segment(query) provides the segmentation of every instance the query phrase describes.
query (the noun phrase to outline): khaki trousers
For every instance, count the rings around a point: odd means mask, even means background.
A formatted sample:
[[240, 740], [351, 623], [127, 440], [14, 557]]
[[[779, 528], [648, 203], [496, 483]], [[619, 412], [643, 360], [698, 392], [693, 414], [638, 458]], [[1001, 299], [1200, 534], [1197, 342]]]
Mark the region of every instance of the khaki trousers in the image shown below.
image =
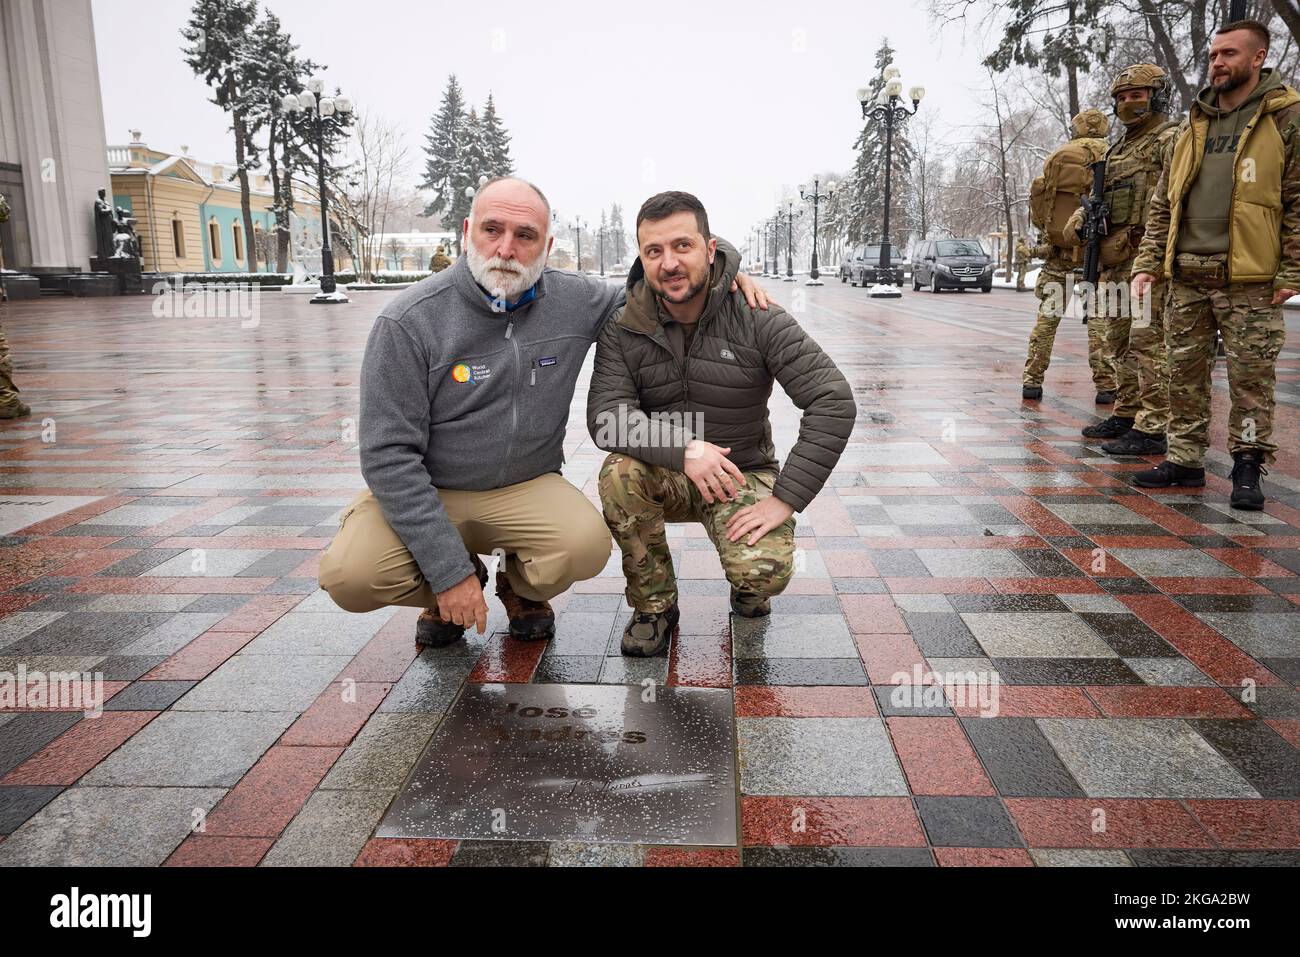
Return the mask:
[[[501, 565], [515, 593], [535, 601], [546, 601], [570, 587], [574, 582], [594, 577], [604, 569], [611, 551], [611, 537], [601, 514], [576, 487], [554, 472], [521, 483], [487, 491], [439, 490], [440, 497], [469, 555], [504, 555]], [[337, 535], [321, 557], [319, 583], [343, 610], [364, 612], [391, 605], [436, 608], [436, 597], [409, 551], [390, 526], [369, 489], [357, 496], [343, 513]]]

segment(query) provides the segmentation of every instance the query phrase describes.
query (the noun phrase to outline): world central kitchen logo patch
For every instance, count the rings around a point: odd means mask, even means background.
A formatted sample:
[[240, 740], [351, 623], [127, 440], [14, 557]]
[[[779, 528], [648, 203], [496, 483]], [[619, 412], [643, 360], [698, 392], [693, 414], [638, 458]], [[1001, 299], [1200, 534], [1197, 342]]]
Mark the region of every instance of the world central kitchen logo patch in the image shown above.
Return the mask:
[[490, 377], [491, 371], [487, 364], [477, 363], [457, 363], [452, 367], [451, 374], [453, 380], [459, 383], [476, 383]]

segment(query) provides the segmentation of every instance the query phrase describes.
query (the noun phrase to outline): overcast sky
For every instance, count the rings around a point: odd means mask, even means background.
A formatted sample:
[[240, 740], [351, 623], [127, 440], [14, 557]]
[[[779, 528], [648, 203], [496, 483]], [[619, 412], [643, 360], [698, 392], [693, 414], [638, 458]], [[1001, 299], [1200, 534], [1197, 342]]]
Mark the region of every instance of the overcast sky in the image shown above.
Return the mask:
[[[709, 210], [714, 230], [741, 245], [753, 224], [772, 212], [783, 184], [795, 185], [818, 169], [848, 169], [861, 116], [853, 91], [867, 82], [882, 34], [894, 45], [905, 88], [920, 82], [928, 91], [921, 110], [935, 110], [950, 127], [967, 121], [985, 80], [977, 39], [952, 27], [941, 34], [918, 3], [693, 0], [625, 8], [587, 0], [551, 6], [537, 2], [425, 3], [406, 0], [261, 0], [282, 19], [303, 54], [328, 65], [326, 76], [359, 104], [400, 126], [417, 158], [448, 73], [454, 72], [475, 105], [492, 93], [511, 136], [517, 172], [537, 182], [562, 214], [595, 220], [611, 202], [623, 203], [629, 227], [642, 200], [661, 189], [685, 189], [698, 195]], [[124, 144], [135, 127], [150, 146], [215, 160], [234, 156], [228, 122], [180, 57], [180, 34], [192, 0], [93, 0], [108, 143]]]

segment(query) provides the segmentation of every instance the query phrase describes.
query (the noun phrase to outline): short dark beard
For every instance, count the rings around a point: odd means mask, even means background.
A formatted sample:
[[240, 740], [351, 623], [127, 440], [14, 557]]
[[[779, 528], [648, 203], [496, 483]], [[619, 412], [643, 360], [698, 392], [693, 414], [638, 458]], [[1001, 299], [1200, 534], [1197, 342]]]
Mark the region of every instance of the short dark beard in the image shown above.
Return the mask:
[[690, 301], [702, 291], [705, 289], [708, 282], [708, 274], [706, 273], [705, 278], [697, 284], [688, 286], [688, 291], [681, 299], [672, 299], [667, 294], [657, 288], [655, 292], [658, 298], [667, 303], [678, 305]]
[[1251, 68], [1247, 67], [1239, 73], [1235, 72], [1230, 69], [1227, 80], [1219, 84], [1211, 84], [1213, 90], [1219, 94], [1230, 92], [1240, 87], [1250, 80], [1252, 75]]

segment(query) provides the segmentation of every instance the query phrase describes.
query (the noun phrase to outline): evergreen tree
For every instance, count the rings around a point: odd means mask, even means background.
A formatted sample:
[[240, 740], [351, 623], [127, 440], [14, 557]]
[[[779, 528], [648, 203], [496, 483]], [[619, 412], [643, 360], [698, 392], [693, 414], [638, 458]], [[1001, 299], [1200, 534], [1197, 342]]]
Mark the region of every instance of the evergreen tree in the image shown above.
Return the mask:
[[256, 88], [245, 82], [252, 66], [250, 37], [254, 29], [257, 13], [257, 0], [195, 0], [188, 23], [180, 32], [189, 45], [182, 50], [187, 65], [213, 89], [212, 102], [230, 114], [235, 141], [236, 174], [239, 183], [245, 245], [245, 261], [250, 269], [256, 269], [255, 235], [251, 212], [248, 168], [257, 161], [257, 150], [248, 133], [246, 117], [250, 107], [248, 98]]
[[611, 206], [609, 222], [611, 250], [614, 260], [619, 263], [624, 263], [628, 250], [626, 231], [620, 205], [615, 203]]
[[463, 130], [466, 120], [463, 91], [453, 73], [448, 79], [439, 110], [431, 122], [431, 129], [427, 137], [425, 175], [420, 186], [434, 191], [434, 195], [423, 214], [427, 217], [442, 215], [440, 223], [444, 228], [453, 228], [448, 223], [457, 222], [455, 212], [458, 194], [463, 194], [464, 183], [457, 185], [461, 168], [460, 157]]
[[[857, 155], [849, 188], [847, 227], [849, 243], [879, 242], [883, 221], [885, 183], [884, 172], [885, 136], [885, 121], [868, 117], [854, 145]], [[899, 258], [911, 228], [908, 203], [900, 198], [910, 180], [914, 151], [907, 134], [907, 119], [894, 121], [891, 152], [892, 169], [890, 223], [891, 258]], [[868, 86], [868, 98], [872, 103], [885, 85], [883, 70], [893, 62], [895, 52], [883, 38], [875, 56], [876, 73]]]
[[488, 161], [486, 173], [490, 178], [501, 176], [511, 175], [514, 171], [513, 163], [510, 155], [510, 137], [501, 122], [495, 106], [493, 97], [490, 92], [481, 117], [482, 136]]
[[1056, 77], [1066, 73], [1070, 115], [1080, 112], [1078, 77], [1093, 65], [1105, 64], [1117, 36], [1109, 17], [1113, 5], [1105, 0], [1010, 0], [1005, 5], [1009, 10], [1010, 16], [1004, 28], [1004, 36], [996, 49], [983, 61], [986, 66], [1002, 73], [1013, 63], [1043, 68], [1048, 75]]

